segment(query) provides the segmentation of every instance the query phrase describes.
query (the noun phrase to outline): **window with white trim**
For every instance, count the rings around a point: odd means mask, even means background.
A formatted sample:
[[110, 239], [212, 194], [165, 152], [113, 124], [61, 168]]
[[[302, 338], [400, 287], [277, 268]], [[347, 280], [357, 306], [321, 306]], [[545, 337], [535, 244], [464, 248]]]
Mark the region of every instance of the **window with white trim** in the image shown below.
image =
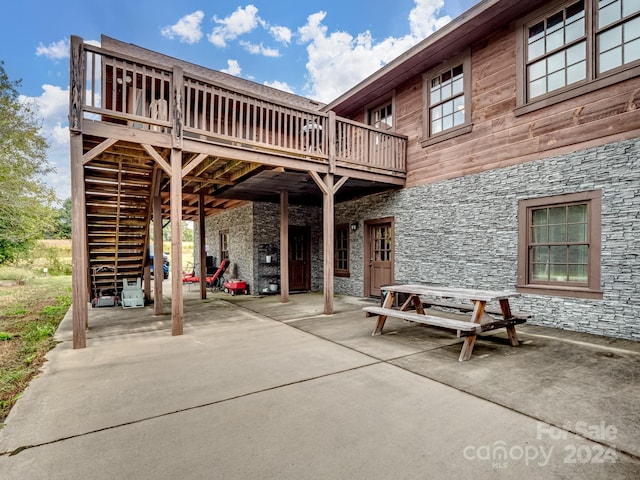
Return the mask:
[[422, 147], [471, 131], [471, 67], [470, 54], [466, 53], [457, 57], [436, 70], [427, 73], [423, 76], [424, 106], [423, 121], [424, 127]]
[[376, 128], [383, 130], [393, 130], [393, 107], [392, 100], [369, 110], [369, 124]]

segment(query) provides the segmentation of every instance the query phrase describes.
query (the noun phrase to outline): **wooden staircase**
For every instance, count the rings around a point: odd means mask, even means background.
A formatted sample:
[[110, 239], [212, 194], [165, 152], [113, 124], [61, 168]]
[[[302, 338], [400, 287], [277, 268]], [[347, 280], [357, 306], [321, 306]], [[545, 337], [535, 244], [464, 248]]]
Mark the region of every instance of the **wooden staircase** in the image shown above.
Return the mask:
[[85, 167], [87, 238], [91, 298], [113, 289], [121, 291], [124, 279], [132, 279], [141, 278], [146, 261], [148, 240], [153, 169], [151, 165], [139, 161], [131, 163], [124, 157], [117, 158], [103, 157], [92, 160]]

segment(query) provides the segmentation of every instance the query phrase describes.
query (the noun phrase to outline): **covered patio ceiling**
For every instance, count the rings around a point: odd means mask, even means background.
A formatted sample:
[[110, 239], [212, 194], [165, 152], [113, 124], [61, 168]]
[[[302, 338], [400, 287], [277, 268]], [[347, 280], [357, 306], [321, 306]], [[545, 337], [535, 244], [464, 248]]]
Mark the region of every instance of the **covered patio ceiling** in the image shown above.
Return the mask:
[[[243, 181], [235, 185], [222, 188], [215, 196], [222, 199], [269, 202], [280, 203], [280, 193], [284, 191], [288, 192], [289, 204], [308, 205], [322, 206], [322, 193], [310, 175], [306, 172], [288, 171], [281, 168], [263, 170], [253, 174]], [[336, 202], [342, 202], [399, 187], [382, 183], [350, 178], [337, 192], [335, 198]]]

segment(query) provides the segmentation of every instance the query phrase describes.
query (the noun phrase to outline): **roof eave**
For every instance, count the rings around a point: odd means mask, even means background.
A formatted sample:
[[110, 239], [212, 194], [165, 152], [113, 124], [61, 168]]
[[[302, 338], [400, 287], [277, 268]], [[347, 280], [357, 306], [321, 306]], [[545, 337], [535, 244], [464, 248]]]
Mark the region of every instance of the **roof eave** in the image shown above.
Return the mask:
[[437, 31], [427, 37], [364, 80], [324, 107], [323, 112], [332, 110], [342, 114], [352, 113], [356, 108], [361, 108], [380, 95], [384, 95], [411, 78], [424, 72], [467, 48], [496, 29], [497, 25], [504, 25], [540, 6], [546, 0], [483, 0]]

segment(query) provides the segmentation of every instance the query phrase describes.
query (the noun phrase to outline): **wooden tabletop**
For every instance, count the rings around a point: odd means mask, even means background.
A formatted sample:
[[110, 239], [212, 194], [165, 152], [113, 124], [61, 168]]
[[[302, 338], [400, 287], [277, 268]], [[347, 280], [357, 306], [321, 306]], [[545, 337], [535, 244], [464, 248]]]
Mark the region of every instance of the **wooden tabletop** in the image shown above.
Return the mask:
[[484, 302], [501, 300], [520, 296], [518, 292], [506, 291], [484, 290], [475, 289], [459, 288], [431, 285], [409, 284], [403, 285], [390, 285], [381, 287], [381, 291], [388, 291], [430, 296], [465, 299], [467, 300], [486, 301]]

